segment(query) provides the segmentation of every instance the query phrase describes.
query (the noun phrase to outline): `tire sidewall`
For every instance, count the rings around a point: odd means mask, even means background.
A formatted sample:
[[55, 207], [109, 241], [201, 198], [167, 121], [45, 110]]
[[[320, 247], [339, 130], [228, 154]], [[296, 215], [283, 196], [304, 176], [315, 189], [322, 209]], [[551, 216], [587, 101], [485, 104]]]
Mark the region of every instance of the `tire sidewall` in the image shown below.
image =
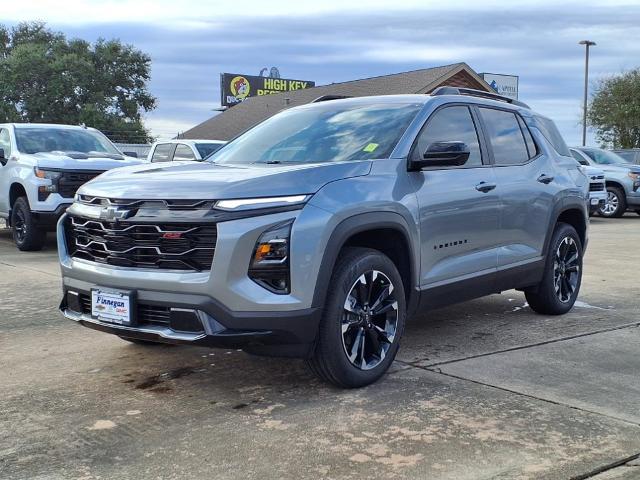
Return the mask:
[[[17, 199], [13, 207], [12, 212], [11, 218], [13, 239], [17, 247], [21, 248], [25, 247], [28, 243], [32, 228], [33, 228], [33, 223], [30, 211], [23, 198], [22, 197]], [[18, 212], [22, 212], [24, 216], [26, 232], [22, 241], [19, 240], [14, 226], [16, 222]]]
[[[579, 294], [582, 279], [583, 269], [583, 249], [582, 242], [576, 231], [572, 226], [563, 223], [558, 226], [555, 231], [549, 249], [545, 274], [545, 284], [544, 288], [548, 288], [550, 292], [550, 296], [556, 303], [555, 307], [559, 310], [568, 311], [572, 308]], [[561, 302], [558, 298], [555, 292], [554, 281], [554, 262], [556, 252], [560, 244], [566, 237], [570, 237], [577, 243], [579, 250], [579, 275], [577, 284], [574, 292], [568, 302]]]
[[619, 217], [623, 215], [626, 209], [626, 200], [623, 193], [619, 188], [615, 187], [606, 187], [607, 194], [612, 193], [616, 196], [618, 200], [618, 204], [617, 208], [613, 213], [609, 214], [605, 214], [603, 210], [601, 209], [598, 210], [599, 215], [606, 218], [615, 218]]
[[[330, 355], [327, 361], [331, 362], [335, 370], [341, 373], [344, 377], [348, 386], [362, 386], [372, 383], [384, 374], [394, 360], [400, 345], [401, 338], [403, 334], [406, 317], [406, 304], [404, 288], [401, 277], [392, 261], [381, 253], [371, 250], [363, 250], [363, 255], [346, 259], [351, 265], [339, 267], [332, 277], [332, 282], [336, 282], [327, 299], [327, 303], [323, 316], [324, 327], [321, 331], [321, 340], [330, 351]], [[342, 336], [341, 325], [344, 303], [353, 285], [362, 274], [370, 270], [377, 270], [385, 274], [393, 284], [396, 299], [398, 303], [398, 321], [394, 341], [382, 362], [370, 370], [360, 370], [350, 362], [344, 350]]]

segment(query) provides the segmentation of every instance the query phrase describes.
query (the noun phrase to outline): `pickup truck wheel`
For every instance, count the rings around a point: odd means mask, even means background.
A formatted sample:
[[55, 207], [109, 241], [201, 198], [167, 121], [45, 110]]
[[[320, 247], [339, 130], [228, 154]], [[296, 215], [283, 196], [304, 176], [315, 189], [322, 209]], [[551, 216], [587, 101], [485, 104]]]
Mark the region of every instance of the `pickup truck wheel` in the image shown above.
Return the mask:
[[531, 308], [538, 313], [549, 315], [560, 315], [569, 311], [573, 306], [578, 295], [581, 283], [583, 255], [581, 240], [573, 226], [563, 223], [558, 223], [553, 234], [546, 257], [545, 269], [542, 281], [536, 287], [525, 290], [526, 299]]
[[11, 223], [14, 242], [19, 250], [24, 251], [37, 251], [42, 249], [44, 245], [46, 237], [46, 232], [37, 227], [33, 214], [31, 212], [28, 201], [26, 197], [19, 197], [15, 202], [12, 208], [11, 215]]
[[620, 188], [612, 186], [607, 186], [607, 199], [604, 205], [599, 210], [599, 214], [604, 217], [613, 218], [618, 218], [623, 216], [627, 208], [626, 200], [624, 192]]
[[385, 255], [375, 250], [364, 248], [348, 248], [339, 256], [332, 276], [315, 349], [308, 363], [314, 373], [325, 381], [344, 388], [357, 388], [373, 383], [382, 376], [394, 360], [404, 328], [406, 312], [404, 287], [399, 273], [393, 262]]

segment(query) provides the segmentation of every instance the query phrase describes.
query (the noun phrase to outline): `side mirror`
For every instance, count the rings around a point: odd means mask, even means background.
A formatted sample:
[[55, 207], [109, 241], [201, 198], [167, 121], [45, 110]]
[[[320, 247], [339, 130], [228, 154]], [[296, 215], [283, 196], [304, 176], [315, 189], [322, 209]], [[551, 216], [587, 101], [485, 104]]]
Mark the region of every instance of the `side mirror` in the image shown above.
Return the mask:
[[447, 142], [435, 142], [429, 145], [427, 149], [423, 154], [421, 159], [414, 159], [410, 161], [409, 170], [418, 170], [432, 166], [457, 166], [464, 165], [467, 161], [470, 155], [470, 149], [464, 142], [456, 141], [449, 141]]
[[7, 162], [8, 160], [9, 159], [5, 158], [5, 154], [4, 149], [0, 148], [0, 164], [4, 166]]
[[123, 151], [122, 153], [126, 156], [137, 158], [138, 158], [138, 156], [137, 152], [129, 151]]

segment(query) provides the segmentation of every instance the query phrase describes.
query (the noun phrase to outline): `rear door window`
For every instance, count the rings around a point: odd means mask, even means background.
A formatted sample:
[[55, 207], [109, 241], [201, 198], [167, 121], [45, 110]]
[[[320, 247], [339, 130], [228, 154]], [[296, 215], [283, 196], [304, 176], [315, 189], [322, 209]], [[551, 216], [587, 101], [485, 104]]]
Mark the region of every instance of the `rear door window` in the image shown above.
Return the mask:
[[154, 162], [165, 162], [170, 161], [170, 154], [172, 153], [173, 145], [168, 143], [166, 144], [158, 144], [155, 149], [152, 156], [151, 161]]
[[192, 161], [196, 160], [195, 154], [192, 149], [188, 146], [184, 144], [177, 144], [175, 152], [173, 158], [174, 161]]
[[530, 158], [524, 135], [522, 131], [515, 113], [502, 110], [481, 107], [479, 110], [487, 129], [491, 146], [493, 151], [494, 161], [496, 165], [517, 165], [527, 163]]

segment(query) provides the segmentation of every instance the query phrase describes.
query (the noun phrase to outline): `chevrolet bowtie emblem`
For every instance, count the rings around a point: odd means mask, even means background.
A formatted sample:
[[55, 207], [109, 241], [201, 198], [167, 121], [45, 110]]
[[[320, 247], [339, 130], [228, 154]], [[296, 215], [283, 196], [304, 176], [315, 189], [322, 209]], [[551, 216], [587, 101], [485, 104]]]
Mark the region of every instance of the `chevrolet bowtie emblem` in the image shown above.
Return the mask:
[[130, 212], [127, 210], [122, 210], [115, 206], [109, 206], [102, 209], [100, 212], [99, 218], [102, 220], [111, 221], [115, 221], [127, 218]]

